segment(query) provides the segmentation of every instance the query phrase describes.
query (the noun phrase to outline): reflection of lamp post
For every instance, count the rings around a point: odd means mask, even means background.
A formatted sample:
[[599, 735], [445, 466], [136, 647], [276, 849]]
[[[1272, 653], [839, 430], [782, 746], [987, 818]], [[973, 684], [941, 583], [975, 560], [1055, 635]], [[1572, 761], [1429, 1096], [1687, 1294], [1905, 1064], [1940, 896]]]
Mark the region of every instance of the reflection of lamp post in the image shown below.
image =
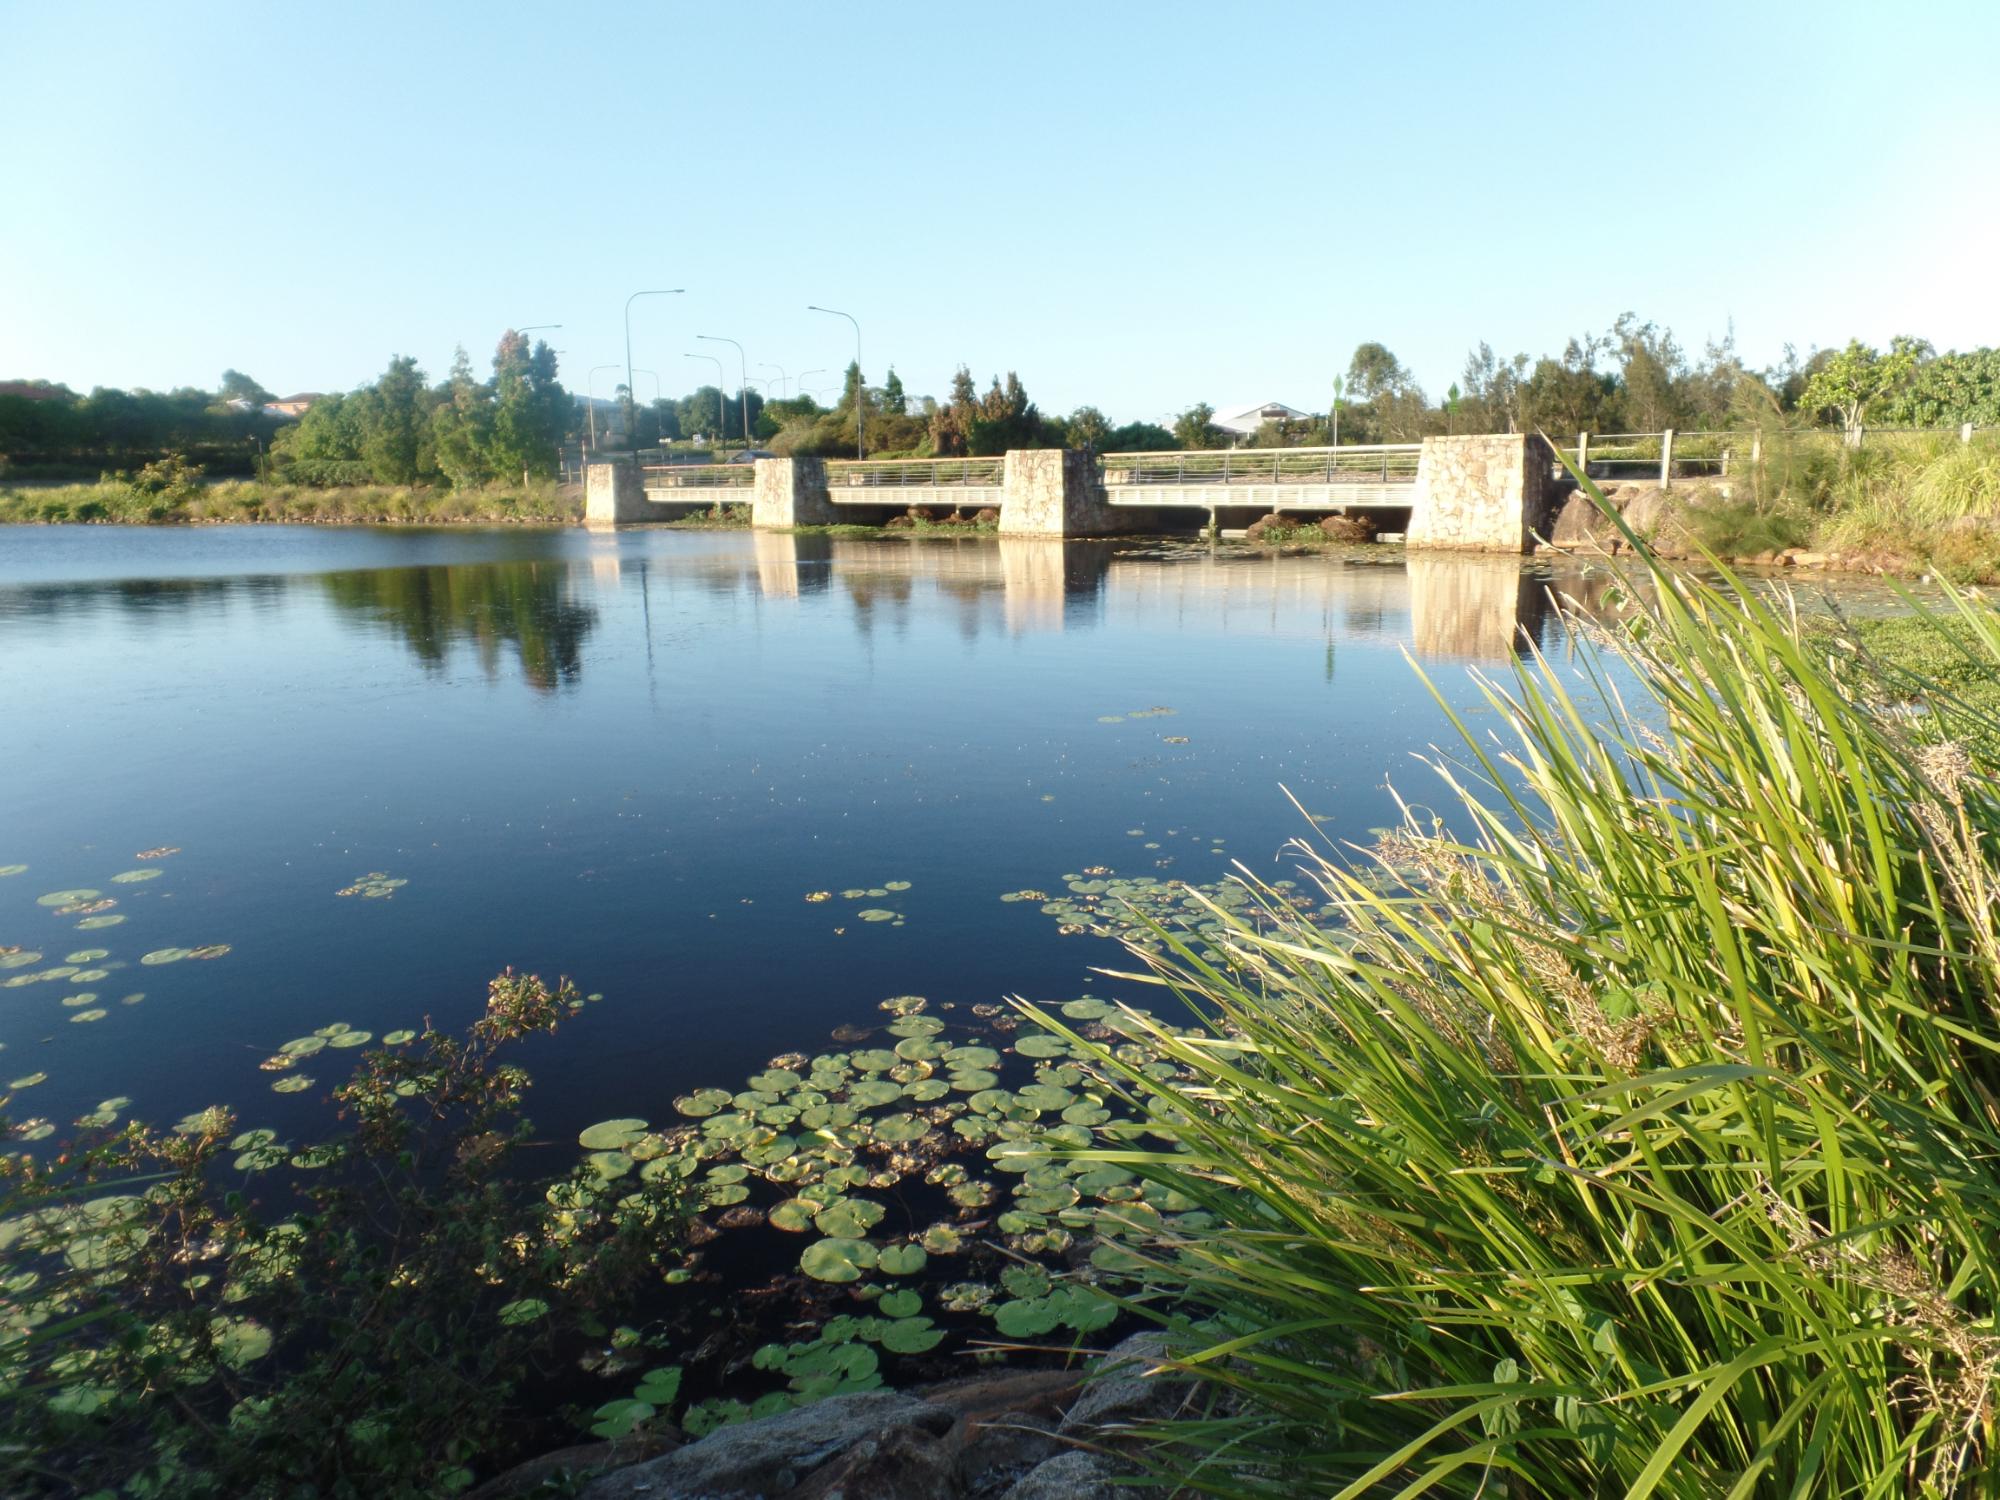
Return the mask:
[[626, 387], [629, 399], [632, 387], [632, 370], [630, 324], [630, 313], [631, 303], [639, 297], [654, 295], [675, 295], [684, 293], [684, 289], [643, 290], [632, 294], [627, 298], [624, 306]]
[[747, 410], [747, 396], [749, 383], [747, 375], [747, 363], [742, 344], [733, 339], [720, 336], [696, 335], [699, 340], [729, 342], [736, 348], [739, 355], [739, 371], [741, 383], [739, 390], [744, 445], [747, 452], [750, 444], [750, 439]]
[[588, 416], [589, 422], [589, 445], [593, 453], [599, 449], [595, 427], [596, 398], [594, 392], [594, 383], [596, 374], [605, 370], [616, 370], [621, 367], [615, 363], [593, 367], [587, 379]]
[[850, 313], [810, 304], [807, 310], [845, 317], [853, 325], [856, 339], [856, 352], [855, 357], [856, 381], [857, 459], [864, 457], [865, 378], [862, 369], [862, 352], [861, 335], [858, 322]]
[[699, 359], [714, 363], [717, 367], [718, 418], [716, 440], [721, 442], [723, 435], [722, 429], [726, 426], [724, 402], [725, 394], [723, 383], [726, 378], [723, 363], [719, 357], [689, 352], [684, 357]]

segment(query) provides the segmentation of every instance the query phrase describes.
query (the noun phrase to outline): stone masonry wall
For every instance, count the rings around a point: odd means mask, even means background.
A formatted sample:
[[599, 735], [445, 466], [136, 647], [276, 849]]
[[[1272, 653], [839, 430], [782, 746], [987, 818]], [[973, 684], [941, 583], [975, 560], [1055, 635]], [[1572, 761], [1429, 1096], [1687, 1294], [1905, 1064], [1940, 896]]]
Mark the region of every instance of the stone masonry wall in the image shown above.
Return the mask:
[[756, 459], [752, 501], [752, 526], [759, 528], [783, 528], [834, 524], [839, 520], [828, 494], [824, 464], [821, 459], [803, 458]]
[[1065, 449], [1012, 450], [1005, 454], [1000, 529], [1003, 534], [1069, 537], [1101, 535], [1111, 530], [1114, 517], [1105, 502], [1094, 462], [1088, 453]]
[[1413, 507], [1406, 535], [1409, 546], [1518, 553], [1532, 550], [1536, 536], [1547, 535], [1553, 520], [1552, 450], [1539, 435], [1517, 434], [1496, 436], [1432, 437], [1423, 440]]
[[626, 462], [588, 463], [585, 472], [585, 525], [591, 527], [607, 527], [644, 519], [646, 503], [642, 474], [636, 464]]

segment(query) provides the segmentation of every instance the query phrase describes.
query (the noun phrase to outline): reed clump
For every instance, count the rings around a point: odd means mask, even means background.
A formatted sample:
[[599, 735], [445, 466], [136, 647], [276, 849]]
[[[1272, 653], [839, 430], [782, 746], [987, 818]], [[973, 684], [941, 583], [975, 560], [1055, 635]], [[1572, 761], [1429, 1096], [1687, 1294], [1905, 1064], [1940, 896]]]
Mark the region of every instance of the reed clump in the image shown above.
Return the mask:
[[[2000, 1356], [2000, 798], [1985, 751], [1995, 725], [1960, 694], [1871, 682], [1863, 658], [1805, 630], [1782, 599], [1653, 565], [1613, 627], [1592, 630], [1575, 663], [1529, 662], [1482, 690], [1507, 727], [1499, 741], [1460, 722], [1462, 752], [1435, 762], [1448, 819], [1418, 813], [1369, 851], [1299, 850], [1337, 925], [1263, 890], [1255, 917], [1215, 908], [1225, 960], [1210, 963], [1174, 937], [1142, 977], [1177, 992], [1211, 1023], [1206, 1037], [1127, 1019], [1194, 1079], [1159, 1081], [1103, 1048], [1098, 1064], [1148, 1110], [1157, 1136], [1113, 1157], [1193, 1201], [1201, 1214], [1155, 1236], [1133, 1295], [1168, 1327], [1173, 1357], [1211, 1396], [1202, 1411], [1148, 1428], [1152, 1464], [1187, 1490], [1231, 1496], [1949, 1496], [2000, 1494], [1995, 1428]], [[1976, 597], [1954, 596], [1953, 639], [2000, 674], [2000, 616]]]

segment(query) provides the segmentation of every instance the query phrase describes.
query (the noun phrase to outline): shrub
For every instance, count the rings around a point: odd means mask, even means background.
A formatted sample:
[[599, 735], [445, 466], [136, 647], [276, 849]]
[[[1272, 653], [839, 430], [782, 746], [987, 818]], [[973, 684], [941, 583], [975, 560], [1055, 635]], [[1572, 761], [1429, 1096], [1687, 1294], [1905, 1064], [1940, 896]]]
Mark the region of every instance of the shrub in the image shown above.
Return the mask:
[[[1438, 763], [1457, 831], [1412, 813], [1363, 860], [1300, 851], [1327, 909], [1257, 886], [1254, 918], [1211, 909], [1224, 960], [1207, 963], [1178, 938], [1149, 974], [1222, 1026], [1221, 1041], [1183, 1037], [1134, 1017], [1120, 1019], [1196, 1076], [1176, 1086], [1099, 1051], [1173, 1147], [1116, 1154], [1198, 1213], [1161, 1226], [1141, 1268], [1181, 1363], [1226, 1401], [1153, 1429], [1155, 1466], [1189, 1488], [1222, 1495], [1991, 1495], [2000, 1295], [2000, 799], [1988, 766], [1951, 734], [1960, 708], [1913, 714], [1802, 638], [1794, 617], [1730, 581], [1714, 586], [1652, 566], [1647, 602], [1631, 599], [1577, 679], [1529, 664], [1483, 696], [1511, 728], [1507, 750], [1461, 724], [1468, 766]], [[2000, 617], [1961, 598], [1957, 627], [1980, 670], [2000, 672]]]

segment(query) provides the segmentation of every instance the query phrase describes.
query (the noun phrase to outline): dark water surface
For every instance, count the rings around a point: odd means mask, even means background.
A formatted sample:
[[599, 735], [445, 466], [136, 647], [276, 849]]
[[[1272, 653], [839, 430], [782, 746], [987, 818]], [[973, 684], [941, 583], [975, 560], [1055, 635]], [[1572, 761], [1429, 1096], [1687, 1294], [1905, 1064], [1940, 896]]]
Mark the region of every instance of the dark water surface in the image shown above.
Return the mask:
[[[158, 1122], [218, 1101], [287, 1133], [346, 1070], [333, 1050], [309, 1060], [310, 1092], [274, 1095], [258, 1062], [288, 1040], [335, 1021], [370, 1030], [469, 1022], [502, 966], [570, 977], [606, 998], [533, 1056], [535, 1118], [558, 1138], [607, 1115], [670, 1119], [673, 1095], [707, 1083], [733, 1088], [775, 1053], [820, 1048], [835, 1025], [879, 1022], [878, 1001], [911, 992], [960, 1003], [1119, 992], [1089, 970], [1121, 953], [1000, 895], [1090, 867], [1211, 882], [1234, 860], [1279, 876], [1284, 842], [1309, 830], [1283, 786], [1336, 838], [1361, 839], [1396, 816], [1386, 780], [1427, 801], [1436, 783], [1410, 755], [1453, 733], [1403, 655], [1412, 649], [1452, 700], [1476, 704], [1467, 664], [1504, 664], [1521, 626], [1560, 653], [1541, 578], [1508, 559], [1257, 555], [1176, 544], [856, 540], [723, 533], [249, 528], [0, 528], [0, 868], [0, 944], [44, 953], [36, 968], [100, 947], [105, 978], [0, 988], [0, 1084], [42, 1073], [9, 1110], [66, 1124], [109, 1095]], [[87, 931], [37, 898], [72, 889], [98, 890], [127, 921]], [[408, 880], [387, 899], [336, 895], [370, 871]], [[145, 965], [143, 953], [228, 943], [226, 957]], [[895, 881], [910, 889], [852, 901], [838, 893]], [[859, 921], [861, 907], [896, 910], [903, 923]], [[1561, 586], [1588, 592], [1602, 580], [1570, 571]]]

